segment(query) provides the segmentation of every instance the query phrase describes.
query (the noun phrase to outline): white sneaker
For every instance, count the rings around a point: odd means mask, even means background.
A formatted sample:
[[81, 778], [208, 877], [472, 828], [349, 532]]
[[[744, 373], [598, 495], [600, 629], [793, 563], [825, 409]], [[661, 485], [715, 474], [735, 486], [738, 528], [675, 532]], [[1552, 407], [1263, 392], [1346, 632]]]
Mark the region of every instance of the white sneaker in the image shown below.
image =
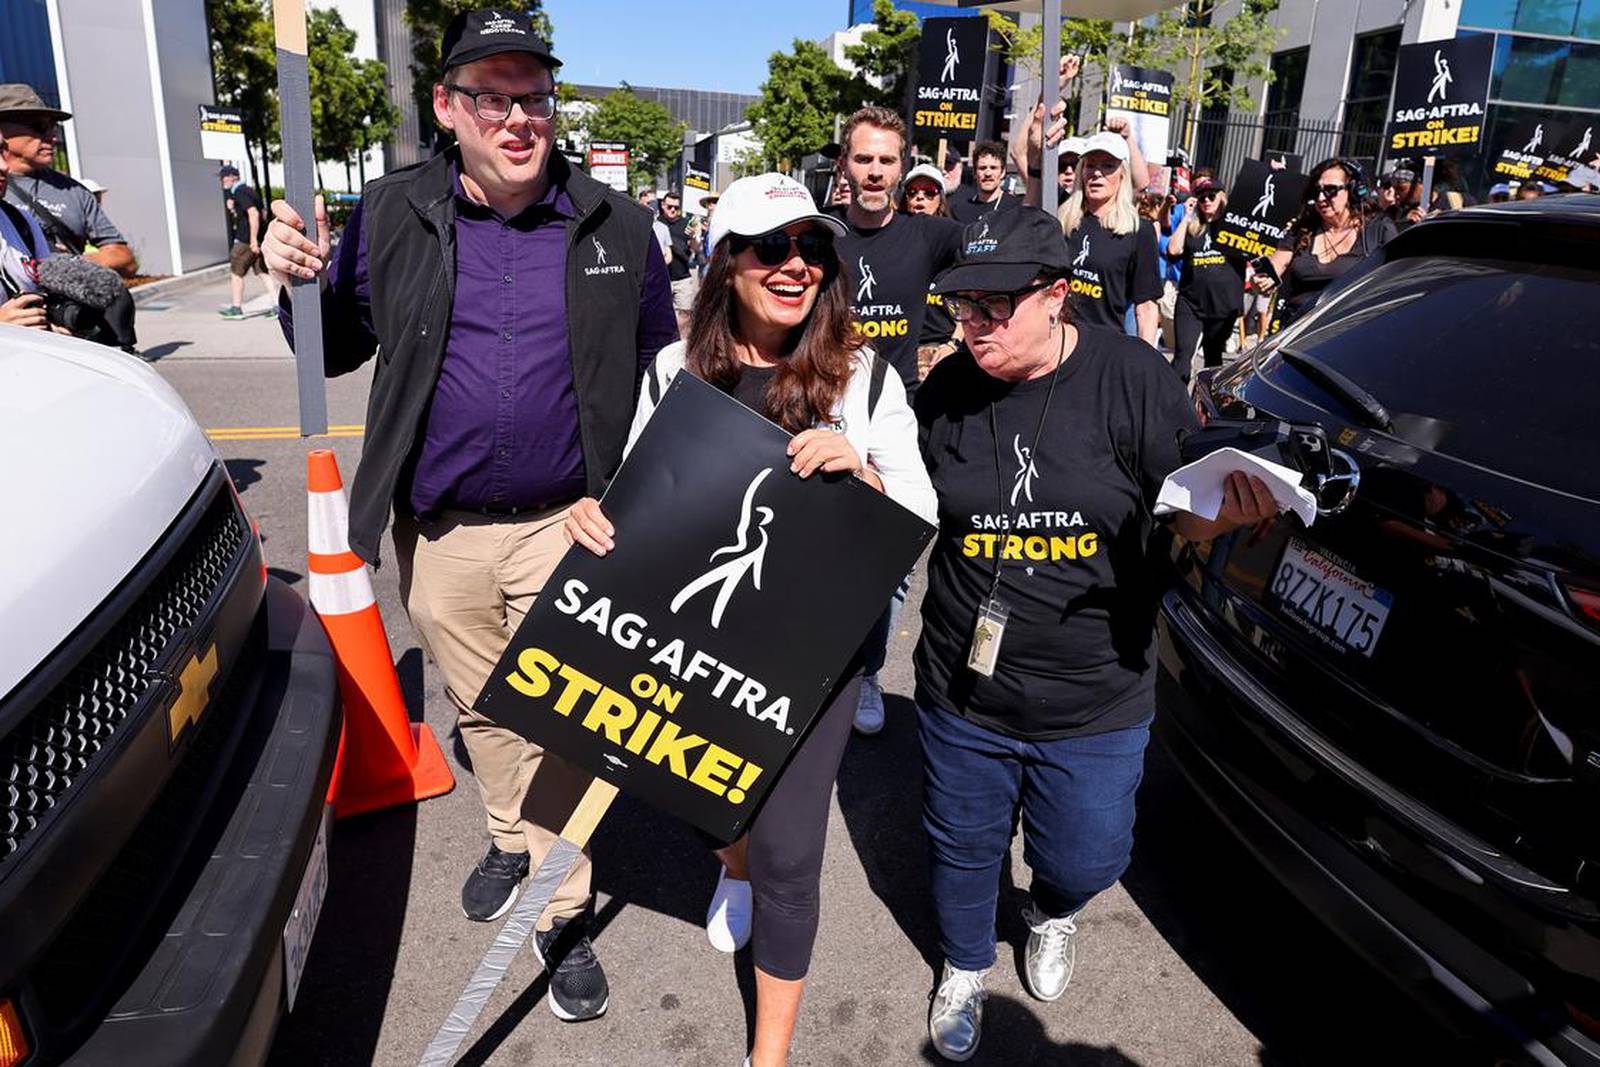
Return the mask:
[[956, 1062], [963, 1062], [974, 1056], [981, 1037], [983, 1003], [987, 995], [983, 982], [989, 970], [967, 971], [954, 968], [947, 960], [943, 968], [940, 985], [931, 1001], [928, 1025], [931, 1043], [942, 1058]]
[[863, 676], [854, 721], [854, 730], [863, 735], [874, 735], [882, 731], [885, 721], [885, 711], [882, 693], [876, 674]]
[[1057, 1000], [1065, 991], [1071, 979], [1075, 963], [1075, 915], [1058, 918], [1047, 917], [1029, 900], [1022, 914], [1031, 931], [1025, 951], [1024, 984], [1030, 994], [1038, 1000], [1049, 1002]]
[[708, 938], [713, 947], [722, 952], [733, 953], [741, 949], [750, 941], [752, 920], [752, 894], [749, 881], [732, 878], [724, 867], [721, 871], [707, 915], [706, 930]]

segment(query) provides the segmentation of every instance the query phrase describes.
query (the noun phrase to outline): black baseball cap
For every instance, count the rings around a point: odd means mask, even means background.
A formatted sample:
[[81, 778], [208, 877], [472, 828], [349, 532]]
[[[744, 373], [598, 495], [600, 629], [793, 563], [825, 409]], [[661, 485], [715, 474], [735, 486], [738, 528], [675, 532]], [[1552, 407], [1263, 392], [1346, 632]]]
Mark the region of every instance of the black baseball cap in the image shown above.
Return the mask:
[[218, 171], [218, 177], [240, 176], [240, 172], [238, 168], [231, 164], [224, 164]]
[[539, 36], [527, 14], [513, 8], [501, 9], [479, 9], [459, 14], [452, 19], [444, 34], [441, 48], [442, 66], [444, 70], [501, 53], [520, 52], [532, 55], [553, 72], [563, 64], [550, 52], [549, 43]]
[[1068, 251], [1060, 225], [1054, 217], [1037, 208], [1018, 207], [992, 213], [965, 227], [956, 262], [937, 277], [930, 288], [937, 293], [964, 291], [997, 292], [1015, 292], [1028, 286], [1044, 270], [1066, 275], [1070, 270]]

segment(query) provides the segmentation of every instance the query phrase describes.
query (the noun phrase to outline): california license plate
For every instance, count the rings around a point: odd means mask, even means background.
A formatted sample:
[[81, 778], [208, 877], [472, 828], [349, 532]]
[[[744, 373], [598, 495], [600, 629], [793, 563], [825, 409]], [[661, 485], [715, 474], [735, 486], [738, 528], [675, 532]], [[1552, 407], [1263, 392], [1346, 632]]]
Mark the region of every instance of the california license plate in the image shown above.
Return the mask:
[[1373, 583], [1361, 579], [1347, 563], [1332, 554], [1295, 538], [1290, 538], [1269, 586], [1270, 596], [1280, 612], [1302, 624], [1326, 642], [1345, 651], [1371, 657], [1393, 605], [1393, 595]]
[[330, 809], [325, 806], [311, 854], [295, 899], [294, 906], [283, 932], [285, 970], [288, 1010], [292, 1011], [328, 885], [328, 863], [327, 842], [330, 820]]

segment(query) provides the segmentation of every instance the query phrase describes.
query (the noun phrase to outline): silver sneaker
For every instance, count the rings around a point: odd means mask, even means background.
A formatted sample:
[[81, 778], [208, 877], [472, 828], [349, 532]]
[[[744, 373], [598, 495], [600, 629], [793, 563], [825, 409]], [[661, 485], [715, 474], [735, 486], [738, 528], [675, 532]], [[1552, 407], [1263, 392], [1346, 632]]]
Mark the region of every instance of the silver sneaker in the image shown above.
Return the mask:
[[1075, 914], [1060, 918], [1048, 918], [1030, 900], [1024, 908], [1023, 918], [1031, 930], [1025, 952], [1024, 985], [1034, 998], [1047, 1002], [1054, 1002], [1064, 993], [1072, 977], [1075, 961]]
[[963, 1063], [975, 1054], [981, 1035], [983, 1004], [987, 994], [983, 984], [989, 969], [971, 971], [956, 969], [947, 960], [943, 968], [940, 985], [932, 999], [929, 1016], [929, 1034], [935, 1050], [945, 1059]]

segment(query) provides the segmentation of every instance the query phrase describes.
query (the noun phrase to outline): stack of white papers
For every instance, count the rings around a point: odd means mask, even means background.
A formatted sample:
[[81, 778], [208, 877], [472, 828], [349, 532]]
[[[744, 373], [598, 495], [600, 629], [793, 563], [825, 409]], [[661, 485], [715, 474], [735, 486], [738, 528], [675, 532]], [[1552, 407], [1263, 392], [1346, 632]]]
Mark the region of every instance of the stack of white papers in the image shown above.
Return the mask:
[[1223, 504], [1225, 482], [1228, 475], [1236, 471], [1257, 477], [1267, 485], [1280, 510], [1294, 511], [1309, 528], [1317, 515], [1317, 502], [1312, 493], [1301, 486], [1301, 474], [1293, 469], [1232, 447], [1224, 447], [1172, 472], [1163, 483], [1154, 508], [1156, 516], [1186, 510], [1207, 520], [1215, 520]]

